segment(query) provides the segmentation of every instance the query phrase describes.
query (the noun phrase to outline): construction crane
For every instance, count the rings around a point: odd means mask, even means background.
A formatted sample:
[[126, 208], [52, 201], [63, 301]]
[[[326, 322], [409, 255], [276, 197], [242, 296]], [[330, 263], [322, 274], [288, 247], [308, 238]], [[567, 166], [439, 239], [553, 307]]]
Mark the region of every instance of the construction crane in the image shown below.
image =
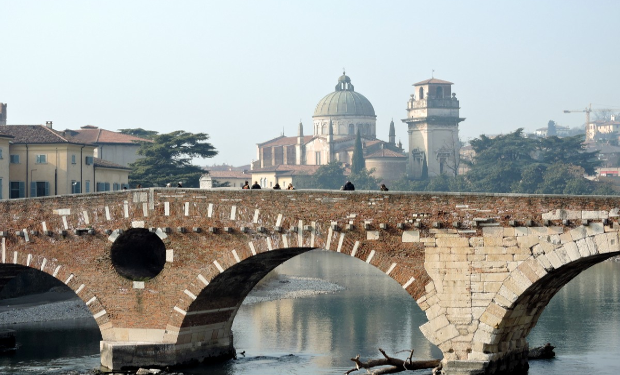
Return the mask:
[[586, 137], [586, 141], [593, 140], [597, 132], [598, 132], [596, 124], [592, 125], [590, 123], [590, 113], [594, 111], [594, 112], [599, 111], [613, 111], [619, 108], [617, 107], [607, 107], [603, 109], [599, 109], [593, 110], [591, 102], [588, 107], [583, 110], [564, 110], [563, 113], [586, 112], [586, 123], [585, 127]]
[[594, 134], [590, 135], [588, 133], [588, 127], [590, 123], [590, 113], [592, 112], [592, 108], [591, 102], [588, 107], [587, 107], [583, 110], [565, 110], [562, 112], [566, 113], [583, 112], [587, 113], [586, 114], [585, 133], [586, 131], [586, 141], [592, 138], [593, 138]]

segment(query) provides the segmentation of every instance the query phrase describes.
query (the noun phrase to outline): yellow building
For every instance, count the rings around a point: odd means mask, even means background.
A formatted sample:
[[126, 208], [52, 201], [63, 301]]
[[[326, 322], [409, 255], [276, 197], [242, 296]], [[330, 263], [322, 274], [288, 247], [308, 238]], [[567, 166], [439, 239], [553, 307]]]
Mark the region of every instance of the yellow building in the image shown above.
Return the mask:
[[6, 134], [0, 133], [0, 199], [4, 199], [8, 198], [9, 186], [9, 142], [13, 137]]
[[[8, 125], [0, 126], [0, 134], [11, 137], [8, 142], [8, 150], [4, 151], [4, 147], [0, 141], [3, 152], [8, 154], [8, 180], [7, 193], [3, 192], [2, 199], [83, 193], [88, 193], [98, 191], [119, 190], [128, 185], [129, 168], [113, 163], [94, 158], [95, 145], [80, 141], [64, 133], [52, 129], [52, 123], [48, 122], [45, 126], [41, 125]], [[4, 170], [0, 167], [0, 174]]]

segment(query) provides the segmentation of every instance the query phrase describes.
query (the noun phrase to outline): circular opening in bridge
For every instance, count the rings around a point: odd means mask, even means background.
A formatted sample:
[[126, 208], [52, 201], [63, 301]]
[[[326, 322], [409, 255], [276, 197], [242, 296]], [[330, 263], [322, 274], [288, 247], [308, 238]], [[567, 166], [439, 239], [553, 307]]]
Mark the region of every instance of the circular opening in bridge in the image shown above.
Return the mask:
[[164, 267], [166, 259], [166, 249], [164, 244], [158, 236], [146, 229], [140, 228], [132, 228], [118, 236], [111, 248], [111, 261], [117, 273], [126, 278], [136, 281], [146, 281], [158, 275]]

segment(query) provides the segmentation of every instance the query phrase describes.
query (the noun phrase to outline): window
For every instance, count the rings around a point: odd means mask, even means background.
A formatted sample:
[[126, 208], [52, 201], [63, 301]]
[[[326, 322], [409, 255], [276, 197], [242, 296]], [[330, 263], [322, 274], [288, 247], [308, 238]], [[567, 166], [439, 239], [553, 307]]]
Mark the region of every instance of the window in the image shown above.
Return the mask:
[[90, 180], [86, 180], [85, 183], [85, 191], [86, 193], [90, 193]]
[[97, 192], [104, 191], [110, 191], [110, 183], [104, 182], [97, 182], [96, 185], [96, 190]]
[[3, 150], [4, 149], [0, 148], [0, 159], [3, 159]]
[[436, 92], [436, 98], [439, 98], [440, 99], [444, 97], [443, 90], [443, 88], [441, 87], [437, 87]]
[[92, 165], [94, 161], [94, 157], [90, 156], [86, 156], [85, 159], [85, 164], [88, 165]]
[[81, 193], [81, 183], [77, 181], [73, 180], [71, 182], [71, 192], [72, 194], [76, 194]]
[[71, 155], [71, 162], [72, 164], [76, 164], [76, 155]]
[[9, 197], [12, 198], [24, 198], [25, 196], [25, 182], [21, 181], [10, 181], [9, 185], [10, 187]]
[[424, 90], [421, 86], [419, 90], [419, 98], [420, 100], [424, 99]]
[[321, 153], [319, 152], [315, 152], [316, 165], [321, 165]]
[[113, 183], [113, 191], [117, 191], [120, 190], [120, 184], [116, 183]]
[[30, 187], [31, 191], [31, 197], [49, 196], [50, 195], [49, 190], [49, 182], [45, 181], [32, 181]]
[[36, 157], [36, 163], [39, 164], [43, 164], [47, 163], [47, 155], [45, 154], [37, 154]]
[[14, 154], [10, 155], [10, 163], [14, 164], [18, 164], [20, 163], [20, 159], [18, 154]]

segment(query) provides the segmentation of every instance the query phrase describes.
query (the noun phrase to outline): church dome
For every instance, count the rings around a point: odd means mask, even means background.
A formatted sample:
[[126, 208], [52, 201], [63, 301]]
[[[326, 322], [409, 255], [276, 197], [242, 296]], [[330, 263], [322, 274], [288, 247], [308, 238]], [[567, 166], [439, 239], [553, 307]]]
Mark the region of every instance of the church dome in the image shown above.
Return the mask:
[[322, 98], [318, 103], [315, 109], [313, 117], [328, 116], [371, 116], [375, 117], [375, 112], [373, 106], [367, 98], [361, 94], [354, 91], [354, 87], [351, 83], [350, 78], [343, 73], [339, 78], [335, 91]]
[[348, 77], [343, 71], [343, 75], [339, 77], [338, 82], [344, 82], [349, 83], [351, 82], [350, 77]]

